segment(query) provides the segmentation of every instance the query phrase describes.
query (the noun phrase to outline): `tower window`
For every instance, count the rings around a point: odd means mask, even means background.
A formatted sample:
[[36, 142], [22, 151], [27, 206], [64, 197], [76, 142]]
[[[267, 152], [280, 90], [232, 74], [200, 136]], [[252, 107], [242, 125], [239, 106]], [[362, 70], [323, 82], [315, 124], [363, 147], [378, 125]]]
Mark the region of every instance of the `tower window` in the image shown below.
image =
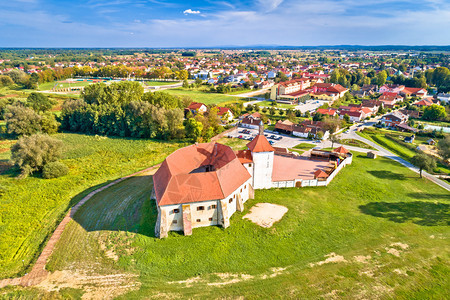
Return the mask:
[[231, 197], [229, 200], [229, 203], [232, 203], [233, 201], [233, 199]]

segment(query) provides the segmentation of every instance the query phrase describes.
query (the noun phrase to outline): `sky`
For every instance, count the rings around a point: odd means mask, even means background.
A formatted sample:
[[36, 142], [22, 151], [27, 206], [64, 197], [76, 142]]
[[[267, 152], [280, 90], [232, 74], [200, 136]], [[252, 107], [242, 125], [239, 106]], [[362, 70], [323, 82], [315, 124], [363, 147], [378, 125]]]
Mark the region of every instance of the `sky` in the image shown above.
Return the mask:
[[450, 0], [246, 0], [220, 0], [216, 1], [162, 0], [0, 0], [0, 47], [152, 47], [157, 48], [184, 47], [188, 48], [203, 47], [272, 45], [306, 46], [327, 45], [450, 45]]

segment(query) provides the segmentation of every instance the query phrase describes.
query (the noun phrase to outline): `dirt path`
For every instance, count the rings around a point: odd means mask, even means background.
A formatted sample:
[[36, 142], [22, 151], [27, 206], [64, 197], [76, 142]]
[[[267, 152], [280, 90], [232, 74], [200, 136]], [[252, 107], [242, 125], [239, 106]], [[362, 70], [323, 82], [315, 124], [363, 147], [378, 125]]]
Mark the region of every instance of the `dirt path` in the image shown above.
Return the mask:
[[49, 273], [45, 268], [46, 264], [62, 234], [66, 226], [71, 220], [80, 207], [95, 195], [100, 192], [131, 177], [145, 173], [150, 173], [160, 167], [160, 164], [148, 168], [137, 172], [118, 179], [100, 188], [93, 191], [86, 196], [79, 202], [75, 206], [71, 208], [54, 232], [30, 272], [21, 277], [15, 278], [11, 278], [0, 280], [0, 288], [10, 285], [32, 286], [40, 283], [48, 277]]

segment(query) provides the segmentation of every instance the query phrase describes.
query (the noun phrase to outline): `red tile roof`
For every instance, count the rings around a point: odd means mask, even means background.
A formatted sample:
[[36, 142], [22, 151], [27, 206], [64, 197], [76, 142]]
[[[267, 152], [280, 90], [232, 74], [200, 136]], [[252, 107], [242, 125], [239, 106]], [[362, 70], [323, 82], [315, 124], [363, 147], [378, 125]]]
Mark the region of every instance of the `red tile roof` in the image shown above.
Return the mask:
[[339, 147], [333, 150], [333, 152], [342, 154], [346, 154], [350, 152], [345, 148], [342, 146]]
[[251, 163], [253, 162], [251, 152], [250, 150], [240, 150], [235, 152], [237, 157], [241, 163], [242, 164], [247, 163]]
[[[246, 169], [242, 165], [231, 148], [222, 144], [214, 143], [205, 143], [190, 146], [176, 150], [175, 152], [168, 156], [153, 177], [154, 186], [156, 199], [159, 205], [168, 205], [222, 199], [226, 197], [248, 180], [251, 176]], [[213, 169], [208, 172], [204, 169], [209, 168]]]
[[323, 171], [319, 169], [320, 170], [315, 171], [314, 174], [314, 178], [327, 178], [328, 176], [328, 174]]
[[248, 149], [252, 151], [253, 152], [272, 152], [276, 151], [274, 149], [267, 140], [265, 136], [263, 135], [257, 135], [252, 141], [247, 144]]
[[203, 106], [207, 107], [206, 106], [206, 105], [202, 103], [193, 102], [187, 107], [192, 110], [197, 110], [201, 108]]

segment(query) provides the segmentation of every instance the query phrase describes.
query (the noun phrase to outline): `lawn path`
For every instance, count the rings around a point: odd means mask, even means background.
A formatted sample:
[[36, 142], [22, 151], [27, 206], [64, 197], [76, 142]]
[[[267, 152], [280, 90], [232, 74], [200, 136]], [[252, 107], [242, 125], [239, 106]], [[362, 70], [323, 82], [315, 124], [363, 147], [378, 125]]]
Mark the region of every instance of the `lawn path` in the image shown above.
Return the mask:
[[150, 174], [158, 168], [159, 168], [160, 164], [148, 168], [126, 176], [118, 179], [108, 184], [89, 193], [73, 207], [69, 211], [53, 233], [39, 257], [30, 272], [21, 277], [15, 278], [11, 278], [0, 280], [0, 288], [10, 285], [15, 285], [30, 286], [39, 284], [46, 279], [49, 273], [45, 268], [49, 258], [50, 257], [66, 226], [72, 219], [75, 214], [83, 204], [84, 204], [95, 195], [100, 192], [131, 177], [146, 173]]

